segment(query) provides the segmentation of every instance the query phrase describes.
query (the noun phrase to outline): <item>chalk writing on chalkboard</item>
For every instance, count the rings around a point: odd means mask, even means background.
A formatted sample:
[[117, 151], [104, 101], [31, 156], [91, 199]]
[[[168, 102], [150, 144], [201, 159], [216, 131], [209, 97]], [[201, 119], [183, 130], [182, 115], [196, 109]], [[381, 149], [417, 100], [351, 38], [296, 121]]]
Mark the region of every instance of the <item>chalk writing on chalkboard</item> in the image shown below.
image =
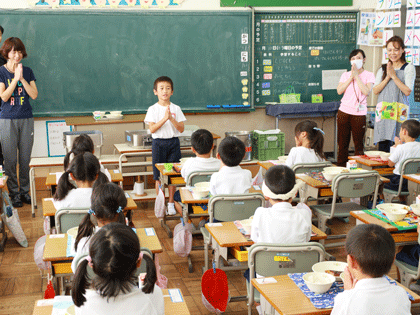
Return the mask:
[[[268, 14], [264, 13], [256, 14], [255, 25], [255, 105], [263, 105], [267, 102], [278, 101], [278, 97], [288, 86], [293, 85], [296, 92], [301, 94], [301, 101], [310, 102], [312, 94], [322, 93], [325, 101], [334, 101], [340, 99], [335, 90], [331, 90], [332, 83], [330, 79], [324, 85], [321, 78], [324, 70], [336, 70], [341, 69], [348, 70], [350, 66], [348, 56], [351, 51], [356, 48], [357, 32], [357, 15], [354, 11], [345, 13], [298, 13]], [[270, 81], [270, 89], [265, 87]], [[325, 91], [323, 87], [329, 87]]]

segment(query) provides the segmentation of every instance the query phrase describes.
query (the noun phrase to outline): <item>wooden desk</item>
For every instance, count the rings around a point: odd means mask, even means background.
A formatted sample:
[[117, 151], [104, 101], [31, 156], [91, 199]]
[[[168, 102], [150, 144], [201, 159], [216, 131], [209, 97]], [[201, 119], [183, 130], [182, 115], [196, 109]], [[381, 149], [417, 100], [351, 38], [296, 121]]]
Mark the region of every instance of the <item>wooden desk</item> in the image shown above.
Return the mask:
[[406, 231], [400, 231], [395, 227], [381, 220], [366, 213], [362, 211], [351, 211], [350, 213], [356, 220], [356, 224], [375, 224], [379, 225], [383, 227], [390, 232], [396, 244], [400, 245], [409, 244], [417, 244], [418, 240], [418, 234], [415, 229]]
[[[35, 169], [38, 168], [64, 167], [64, 157], [41, 157], [39, 158], [31, 158], [29, 166], [30, 168], [29, 174], [30, 178], [30, 185], [31, 203], [32, 217], [36, 216], [35, 215], [35, 208], [37, 208], [36, 200], [35, 177]], [[121, 163], [126, 163], [127, 159], [124, 157], [120, 159], [120, 155], [101, 155], [101, 158], [98, 160], [104, 165], [115, 165]]]
[[[0, 252], [3, 252], [7, 239], [7, 233], [5, 228], [5, 224], [2, 218], [0, 220], [0, 233], [2, 234], [2, 238], [0, 242]], [[5, 186], [6, 186], [8, 176], [3, 176], [0, 180], [0, 213], [3, 213], [3, 193], [2, 191]]]
[[[57, 210], [56, 209], [53, 203], [52, 198], [43, 198], [42, 201], [43, 212], [43, 216], [54, 216]], [[137, 209], [137, 205], [131, 197], [127, 198], [127, 205], [124, 210], [124, 212], [126, 211], [133, 210]]]
[[349, 156], [348, 158], [357, 162], [358, 168], [360, 168], [368, 170], [373, 170], [377, 171], [380, 175], [392, 175], [393, 173], [394, 168], [388, 166], [388, 161], [379, 161], [373, 160], [366, 158], [361, 157]]
[[[303, 314], [312, 315], [317, 315], [330, 314], [333, 309], [317, 309], [289, 277], [288, 275], [273, 276], [272, 278], [276, 279], [277, 283], [271, 283], [259, 284], [254, 277], [251, 282], [252, 284], [261, 294], [262, 304], [266, 301], [272, 306], [271, 311], [265, 314], [273, 315], [277, 314], [290, 315], [299, 315]], [[411, 301], [412, 304], [420, 302], [420, 296], [398, 283], [396, 284], [402, 287], [414, 297], [414, 301]]]
[[[108, 170], [111, 176], [111, 181], [117, 183], [122, 182], [123, 180], [123, 178], [121, 174], [118, 170], [114, 170], [110, 169], [111, 170]], [[50, 186], [49, 187], [58, 185], [57, 184], [57, 178], [56, 173], [51, 173], [47, 175], [46, 180], [46, 186]]]
[[[169, 295], [168, 289], [162, 290], [164, 298], [164, 307], [166, 315], [190, 315], [187, 304], [183, 295], [183, 302], [173, 303]], [[53, 308], [53, 299], [49, 300], [40, 300], [35, 302], [34, 310], [32, 315], [51, 315]], [[45, 303], [50, 305], [39, 306], [40, 303]], [[182, 296], [182, 291], [181, 294]]]

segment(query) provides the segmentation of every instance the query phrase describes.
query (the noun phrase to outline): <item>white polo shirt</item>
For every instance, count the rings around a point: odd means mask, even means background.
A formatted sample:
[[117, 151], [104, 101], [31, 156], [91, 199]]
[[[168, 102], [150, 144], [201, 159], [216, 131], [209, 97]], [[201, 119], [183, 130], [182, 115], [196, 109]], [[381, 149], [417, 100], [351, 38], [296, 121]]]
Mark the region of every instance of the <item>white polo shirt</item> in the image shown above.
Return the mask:
[[223, 166], [219, 171], [211, 176], [210, 185], [210, 191], [211, 195], [232, 194], [241, 194], [248, 193], [251, 187], [252, 179], [252, 175], [250, 171], [242, 168], [238, 165], [233, 167]]
[[400, 175], [400, 168], [401, 164], [405, 159], [410, 158], [415, 158], [420, 157], [420, 142], [413, 141], [415, 142], [407, 142], [399, 145], [394, 148], [389, 158], [394, 164], [395, 162], [395, 167], [393, 173], [399, 175]]
[[[166, 111], [166, 106], [163, 106], [158, 103], [156, 103], [149, 107], [146, 115], [144, 121], [147, 125], [151, 122], [156, 123], [163, 119], [165, 115]], [[153, 139], [161, 138], [162, 139], [167, 139], [175, 137], [179, 137], [181, 133], [176, 129], [172, 123], [169, 120], [164, 123], [162, 127], [158, 129], [155, 133], [152, 134]], [[170, 110], [172, 115], [177, 122], [187, 121], [180, 107], [170, 102]]]
[[221, 161], [218, 159], [212, 157], [208, 158], [196, 157], [195, 158], [191, 158], [187, 160], [184, 164], [181, 169], [181, 175], [185, 180], [192, 172], [199, 171], [217, 171], [219, 170], [221, 165]]
[[301, 163], [312, 163], [325, 161], [322, 158], [317, 155], [313, 149], [310, 149], [305, 147], [299, 146], [301, 147], [293, 147], [290, 151], [285, 164], [291, 168], [296, 164]]

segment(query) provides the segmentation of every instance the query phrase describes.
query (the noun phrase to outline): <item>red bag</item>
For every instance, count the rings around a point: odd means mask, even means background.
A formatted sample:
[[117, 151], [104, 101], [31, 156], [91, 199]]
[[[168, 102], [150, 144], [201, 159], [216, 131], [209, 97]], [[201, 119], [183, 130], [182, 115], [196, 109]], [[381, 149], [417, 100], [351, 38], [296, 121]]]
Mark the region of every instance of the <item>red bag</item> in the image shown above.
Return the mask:
[[44, 299], [53, 299], [55, 296], [55, 292], [52, 283], [52, 278], [48, 273], [48, 282], [46, 290], [44, 294]]
[[228, 287], [228, 282], [227, 277], [225, 272], [220, 269], [216, 269], [213, 263], [213, 268], [208, 270], [203, 274], [201, 283], [202, 291], [202, 301], [205, 307], [210, 311], [217, 314], [220, 314], [226, 311], [227, 305], [230, 299]]

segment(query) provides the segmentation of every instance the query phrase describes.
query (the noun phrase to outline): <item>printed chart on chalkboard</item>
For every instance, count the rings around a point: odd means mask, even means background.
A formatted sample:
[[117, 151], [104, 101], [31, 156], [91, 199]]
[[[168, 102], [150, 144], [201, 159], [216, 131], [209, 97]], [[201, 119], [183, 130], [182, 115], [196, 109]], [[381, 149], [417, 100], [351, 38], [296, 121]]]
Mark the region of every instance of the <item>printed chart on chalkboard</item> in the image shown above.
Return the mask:
[[322, 94], [324, 102], [329, 101], [335, 101], [341, 98], [336, 91], [337, 86], [342, 73], [351, 69], [348, 57], [351, 51], [356, 48], [357, 34], [357, 12], [348, 12], [346, 13], [296, 13], [268, 14], [260, 13], [255, 15], [255, 105], [264, 105], [268, 102], [279, 102], [279, 95], [289, 92], [293, 88], [296, 94], [300, 94], [300, 102], [311, 102], [312, 95]]

